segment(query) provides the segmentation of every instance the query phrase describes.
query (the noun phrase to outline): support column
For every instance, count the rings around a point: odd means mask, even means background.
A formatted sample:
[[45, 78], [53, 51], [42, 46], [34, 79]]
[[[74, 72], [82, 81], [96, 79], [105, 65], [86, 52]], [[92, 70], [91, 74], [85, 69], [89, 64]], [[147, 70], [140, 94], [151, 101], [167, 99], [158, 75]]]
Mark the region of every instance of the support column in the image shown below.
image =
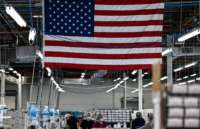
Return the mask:
[[[125, 79], [124, 84], [124, 109], [127, 109], [127, 83]], [[124, 72], [123, 74], [123, 78], [125, 78], [126, 77], [126, 73]]]
[[59, 91], [55, 91], [57, 92], [56, 101], [56, 109], [59, 109], [60, 101], [60, 92]]
[[3, 71], [1, 74], [1, 105], [5, 105], [5, 73]]
[[152, 70], [153, 78], [153, 97], [154, 113], [154, 129], [161, 129], [161, 122], [162, 124], [161, 117], [161, 84], [160, 80], [161, 74], [161, 64], [157, 64], [153, 65], [153, 72]]
[[21, 110], [22, 108], [22, 79], [21, 74], [18, 74], [18, 110]]
[[138, 91], [139, 89], [138, 97], [139, 101], [138, 102], [139, 111], [142, 112], [143, 110], [143, 90], [142, 77], [142, 70], [139, 70], [138, 73]]
[[113, 90], [112, 93], [112, 101], [113, 109], [115, 109], [115, 90]]
[[167, 57], [167, 78], [168, 76], [167, 82], [167, 86], [172, 86], [173, 84], [173, 59], [172, 54], [168, 54]]
[[125, 93], [124, 100], [124, 109], [127, 109], [127, 80], [125, 80], [124, 85], [124, 95]]

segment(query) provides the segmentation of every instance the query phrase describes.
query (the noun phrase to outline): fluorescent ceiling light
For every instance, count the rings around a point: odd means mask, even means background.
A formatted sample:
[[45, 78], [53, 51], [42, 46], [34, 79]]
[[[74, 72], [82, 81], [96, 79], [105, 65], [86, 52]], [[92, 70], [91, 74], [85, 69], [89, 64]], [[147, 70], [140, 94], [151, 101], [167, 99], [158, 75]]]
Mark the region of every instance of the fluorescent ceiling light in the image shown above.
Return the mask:
[[179, 78], [175, 81], [181, 81], [182, 79], [183, 78]]
[[150, 82], [150, 83], [143, 85], [143, 88], [153, 85], [153, 82]]
[[36, 34], [36, 29], [32, 28], [31, 28], [29, 32], [29, 35], [28, 40], [33, 42], [34, 40], [35, 42]]
[[14, 74], [18, 74], [18, 72], [17, 71], [13, 71]]
[[115, 79], [114, 82], [118, 81], [122, 78], [118, 77], [120, 78]]
[[108, 93], [115, 89], [115, 87], [112, 87], [112, 88], [106, 91], [106, 93]]
[[42, 18], [42, 15], [33, 15], [33, 18]]
[[199, 81], [200, 79], [200, 78], [199, 76], [198, 78], [195, 79]]
[[48, 67], [46, 67], [47, 73], [48, 71], [48, 76], [50, 77], [52, 72], [50, 68]]
[[134, 72], [133, 70], [131, 74], [134, 75], [137, 73], [137, 70], [134, 70]]
[[59, 88], [58, 91], [64, 93], [66, 91], [61, 88]]
[[198, 75], [195, 73], [191, 75], [190, 76], [190, 77], [194, 77]]
[[8, 68], [9, 71], [13, 71], [14, 69], [10, 67], [11, 68]]
[[124, 83], [124, 80], [123, 80], [118, 83], [120, 84]]
[[196, 29], [195, 29], [185, 34], [178, 38], [178, 42], [182, 42], [187, 40], [200, 34], [200, 29], [198, 28]]
[[180, 67], [175, 69], [174, 68], [174, 72], [176, 72], [180, 71], [184, 69], [184, 67]]
[[165, 76], [160, 79], [162, 81], [167, 79], [169, 77]]
[[110, 89], [105, 92], [108, 93], [112, 91], [113, 90], [117, 89], [120, 85], [119, 83]]
[[5, 7], [6, 13], [12, 17], [20, 27], [26, 27], [27, 25], [25, 21], [13, 7], [9, 5], [10, 6], [7, 6]]
[[129, 77], [125, 77], [123, 80], [125, 81], [129, 79]]
[[189, 83], [195, 82], [195, 79], [187, 81]]
[[6, 71], [4, 69], [0, 69], [0, 72], [4, 73]]
[[131, 93], [135, 93], [139, 91], [138, 89], [134, 89], [136, 90], [131, 91]]
[[162, 56], [164, 56], [174, 51], [173, 50], [172, 48], [169, 48], [167, 49], [162, 52]]
[[178, 83], [177, 85], [186, 85], [186, 82], [180, 82], [182, 83]]
[[148, 75], [150, 73], [146, 72], [145, 71], [144, 75]]
[[138, 80], [136, 79], [131, 80], [134, 82], [135, 82]]
[[183, 76], [183, 79], [187, 79], [188, 77], [189, 76], [185, 76], [184, 78]]
[[42, 52], [40, 50], [36, 50], [36, 54], [39, 58], [43, 60], [44, 57], [43, 56]]
[[193, 62], [184, 66], [186, 67], [184, 68], [188, 68], [193, 66], [197, 64], [197, 62]]

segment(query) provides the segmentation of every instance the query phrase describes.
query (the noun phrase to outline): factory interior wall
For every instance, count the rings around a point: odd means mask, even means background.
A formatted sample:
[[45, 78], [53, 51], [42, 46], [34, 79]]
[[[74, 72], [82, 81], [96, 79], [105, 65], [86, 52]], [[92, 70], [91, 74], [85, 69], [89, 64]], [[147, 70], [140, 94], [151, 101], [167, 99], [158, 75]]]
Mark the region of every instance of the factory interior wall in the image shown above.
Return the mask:
[[[113, 105], [113, 97], [112, 93], [101, 92], [85, 94], [81, 93], [73, 93], [66, 90], [66, 92], [60, 94], [59, 102], [59, 106], [60, 110], [65, 111], [90, 111], [94, 109], [112, 109]], [[56, 97], [56, 93], [51, 93], [50, 99], [49, 96], [49, 85], [45, 85], [43, 90], [41, 102], [42, 105], [47, 105], [48, 103], [48, 98], [50, 101], [49, 105], [51, 106], [56, 105], [57, 98]], [[152, 101], [152, 93], [150, 90], [142, 92], [144, 93], [144, 108], [147, 109], [151, 109], [153, 108]], [[120, 109], [121, 105], [121, 100], [120, 100], [123, 96], [123, 91], [116, 91], [115, 94], [115, 107], [116, 109]], [[127, 92], [127, 97], [136, 97], [138, 96], [137, 92], [136, 94], [133, 94], [129, 92], [128, 94]], [[37, 91], [37, 87], [35, 90], [34, 88], [34, 100], [36, 100]]]
[[[69, 91], [66, 90], [66, 92], [60, 94], [59, 103], [59, 108], [63, 111], [90, 111], [94, 109], [112, 109], [113, 107], [113, 94], [111, 93], [101, 92], [85, 94], [86, 93], [73, 93]], [[38, 104], [40, 101], [42, 105], [48, 105], [48, 99], [49, 101], [49, 105], [51, 106], [55, 106], [57, 100], [56, 96], [57, 96], [55, 92], [51, 93], [50, 98], [49, 97], [49, 84], [45, 82], [44, 88], [42, 93], [42, 97], [41, 102], [39, 98]], [[151, 90], [146, 90], [143, 92], [144, 102], [144, 109], [149, 109], [153, 108], [152, 99], [152, 94]], [[31, 86], [27, 84], [22, 86], [22, 105], [23, 109], [26, 109], [27, 101], [29, 101], [30, 87]], [[115, 108], [120, 110], [121, 106], [121, 100], [120, 100], [123, 96], [123, 90], [117, 90], [115, 93]], [[33, 102], [35, 102], [38, 94], [38, 87], [34, 85], [33, 96]], [[17, 85], [10, 85], [6, 84], [6, 90], [12, 89], [17, 91]], [[137, 93], [133, 94], [129, 92], [127, 92], [127, 97], [137, 97], [138, 95]]]

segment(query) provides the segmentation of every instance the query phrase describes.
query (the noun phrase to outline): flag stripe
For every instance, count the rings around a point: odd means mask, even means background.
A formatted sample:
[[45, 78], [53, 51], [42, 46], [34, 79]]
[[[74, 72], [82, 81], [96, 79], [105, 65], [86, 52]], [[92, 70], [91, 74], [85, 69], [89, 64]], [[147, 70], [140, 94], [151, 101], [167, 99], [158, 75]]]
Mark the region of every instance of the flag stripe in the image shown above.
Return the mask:
[[86, 64], [88, 65], [82, 64], [77, 64], [63, 63], [59, 63], [45, 62], [45, 66], [47, 67], [54, 68], [70, 68], [81, 69], [86, 70], [84, 69], [91, 70], [98, 70], [96, 69], [105, 70], [126, 70], [141, 69], [151, 69], [152, 67], [152, 65], [150, 64], [146, 64], [140, 65], [142, 64], [132, 65], [100, 65], [94, 64], [96, 65]]
[[97, 11], [101, 10], [101, 11], [105, 10], [109, 11], [107, 10], [118, 11], [122, 10], [120, 11], [135, 10], [144, 10], [159, 9], [163, 9], [164, 7], [164, 3], [155, 3], [153, 4], [143, 4], [135, 5], [137, 4], [122, 5], [102, 5], [96, 4], [95, 7], [95, 11]]
[[143, 64], [160, 63], [161, 61], [161, 59], [154, 58], [150, 59], [124, 59], [114, 60], [114, 59], [112, 60], [108, 59], [110, 60], [104, 59], [89, 59], [75, 58], [71, 58], [55, 57], [45, 57], [46, 62], [57, 63], [64, 63], [81, 64], [89, 64], [96, 65], [94, 64], [99, 65], [128, 65]]
[[115, 38], [120, 37], [147, 37], [147, 36], [151, 37], [156, 36], [160, 36], [162, 35], [162, 31], [151, 31], [149, 32], [95, 32], [95, 37], [111, 37], [109, 38], [117, 37]]
[[162, 0], [95, 0], [95, 4], [110, 5], [123, 5], [138, 4], [149, 4], [162, 2]]
[[146, 47], [144, 48], [153, 47], [161, 47], [161, 43], [160, 42], [156, 42], [150, 43], [152, 42], [138, 43], [133, 42], [135, 43], [97, 43], [93, 44], [95, 43], [81, 42], [76, 42], [60, 41], [50, 41], [46, 40], [45, 42], [45, 46], [55, 46], [76, 47], [81, 47], [85, 48], [83, 47], [90, 48], [141, 48]]
[[113, 16], [117, 16], [132, 15], [142, 15], [157, 14], [163, 14], [163, 9], [153, 9], [149, 10], [135, 10], [121, 11], [106, 11], [108, 10], [104, 11], [100, 10], [101, 11], [96, 10], [98, 11], [95, 11], [95, 15], [103, 15], [108, 16], [106, 15], [110, 16], [108, 15]]
[[148, 25], [150, 26], [141, 26], [125, 27], [104, 27], [100, 26], [100, 27], [98, 26], [94, 28], [94, 32], [138, 32], [153, 31], [162, 31], [162, 26], [160, 25], [150, 25], [152, 26]]
[[107, 16], [95, 15], [94, 20], [97, 21], [142, 21], [157, 20], [163, 20], [163, 14], [153, 14], [151, 15], [133, 15], [129, 16], [131, 15], [127, 16]]
[[143, 59], [152, 58], [161, 58], [161, 54], [159, 53], [152, 53], [148, 54], [150, 53], [136, 54], [95, 54], [79, 53], [62, 52], [50, 52], [46, 51], [45, 54], [46, 57], [61, 57], [78, 58], [95, 59], [114, 59], [112, 60], [117, 59], [141, 59], [145, 58]]
[[160, 42], [162, 41], [162, 37], [161, 36], [153, 37], [147, 37], [149, 36], [140, 38], [135, 37], [127, 38], [110, 38], [94, 37], [85, 37], [73, 36], [69, 36], [53, 35], [45, 35], [44, 38], [44, 40], [62, 41], [68, 41], [77, 42], [81, 42], [98, 43], [134, 43], [134, 42], [138, 43], [143, 42], [141, 43], [146, 42]]
[[125, 48], [127, 49], [123, 48], [113, 49], [96, 48], [90, 49], [92, 48], [85, 48], [79, 47], [81, 48], [75, 47], [70, 47], [54, 46], [45, 46], [44, 49], [44, 51], [61, 52], [67, 52], [80, 53], [95, 54], [93, 53], [98, 54], [131, 54], [136, 53], [134, 54], [141, 53], [158, 53], [162, 52], [162, 48]]
[[123, 27], [128, 26], [141, 26], [156, 25], [163, 25], [163, 24], [162, 20], [151, 20], [149, 21], [111, 21], [113, 22], [107, 21], [97, 21], [95, 22], [95, 26], [109, 26], [107, 27], [111, 26], [109, 27], [115, 26], [119, 26], [117, 27], [121, 26], [125, 26]]

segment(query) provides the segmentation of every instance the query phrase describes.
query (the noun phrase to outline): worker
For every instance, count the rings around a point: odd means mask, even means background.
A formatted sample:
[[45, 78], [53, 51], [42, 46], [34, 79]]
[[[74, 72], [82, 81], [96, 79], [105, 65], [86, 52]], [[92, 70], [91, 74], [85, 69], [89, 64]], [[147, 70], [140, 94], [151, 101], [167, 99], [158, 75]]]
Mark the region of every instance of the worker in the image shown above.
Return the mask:
[[141, 112], [137, 112], [136, 115], [136, 119], [132, 121], [132, 129], [137, 129], [145, 125], [145, 121], [143, 117], [142, 119], [142, 113]]

